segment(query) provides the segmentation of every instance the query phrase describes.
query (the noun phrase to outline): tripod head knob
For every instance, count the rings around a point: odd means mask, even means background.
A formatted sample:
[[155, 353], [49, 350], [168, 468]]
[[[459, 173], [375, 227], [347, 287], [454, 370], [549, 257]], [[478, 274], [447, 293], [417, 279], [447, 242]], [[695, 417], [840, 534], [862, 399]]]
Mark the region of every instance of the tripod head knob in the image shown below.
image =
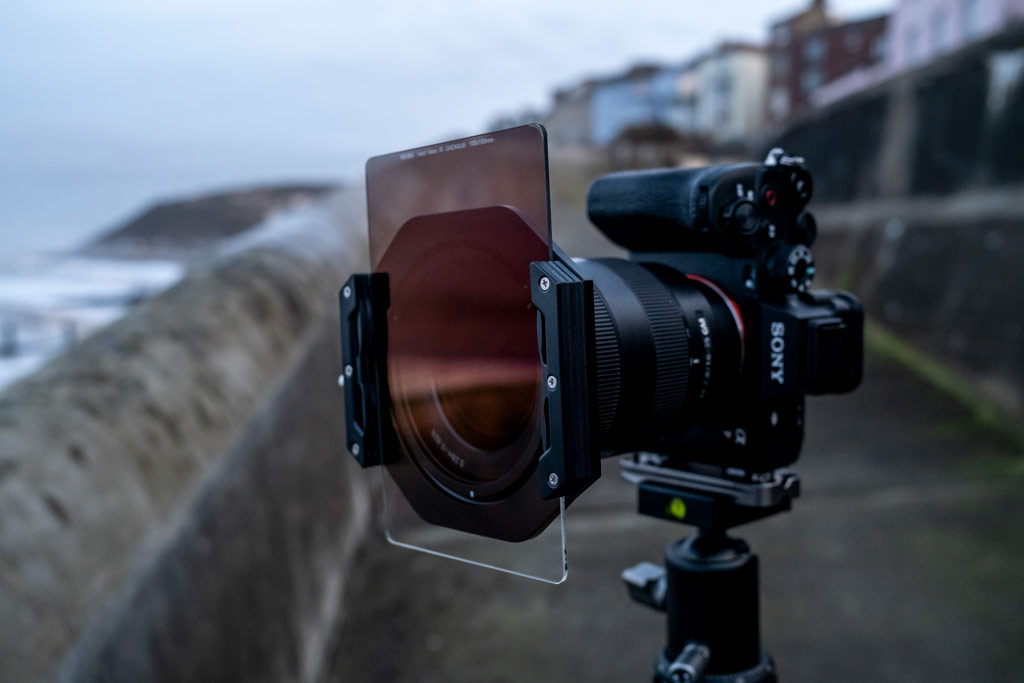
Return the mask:
[[697, 683], [703, 680], [704, 671], [710, 659], [710, 649], [702, 643], [690, 640], [685, 647], [670, 665], [667, 671], [672, 679], [681, 683]]
[[651, 607], [659, 611], [666, 611], [667, 581], [665, 568], [649, 562], [643, 562], [622, 572], [622, 579], [626, 585], [633, 600]]

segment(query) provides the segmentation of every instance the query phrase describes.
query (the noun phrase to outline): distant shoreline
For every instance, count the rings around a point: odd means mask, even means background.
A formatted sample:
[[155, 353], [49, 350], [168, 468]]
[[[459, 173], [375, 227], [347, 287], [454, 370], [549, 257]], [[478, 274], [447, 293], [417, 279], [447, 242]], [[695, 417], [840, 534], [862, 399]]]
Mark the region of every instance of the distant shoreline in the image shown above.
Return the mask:
[[342, 189], [341, 184], [304, 184], [270, 185], [209, 193], [155, 202], [130, 219], [92, 238], [82, 248], [13, 254], [0, 261], [0, 390], [36, 370], [68, 347], [121, 317], [137, 303], [161, 292], [178, 282], [192, 262], [215, 254], [223, 243], [265, 223], [276, 212], [291, 210]]
[[343, 185], [332, 183], [282, 183], [223, 191], [155, 202], [129, 220], [104, 232], [73, 253], [84, 256], [121, 259], [162, 259], [186, 261], [208, 252], [222, 242], [247, 231], [262, 223], [274, 212], [294, 208], [341, 189]]

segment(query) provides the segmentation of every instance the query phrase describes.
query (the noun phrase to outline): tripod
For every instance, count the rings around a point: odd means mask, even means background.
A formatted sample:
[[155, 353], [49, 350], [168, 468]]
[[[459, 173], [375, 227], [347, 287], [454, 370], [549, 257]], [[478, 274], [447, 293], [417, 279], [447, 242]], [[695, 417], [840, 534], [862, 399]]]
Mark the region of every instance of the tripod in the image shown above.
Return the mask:
[[762, 481], [737, 481], [664, 466], [667, 458], [640, 453], [634, 460], [622, 461], [623, 476], [638, 486], [639, 513], [697, 526], [697, 533], [668, 545], [664, 567], [645, 562], [624, 571], [622, 575], [633, 599], [667, 614], [668, 644], [659, 652], [655, 665], [654, 683], [776, 683], [778, 679], [772, 658], [761, 648], [760, 633], [758, 559], [744, 541], [727, 535], [730, 528], [788, 510], [793, 499], [799, 495], [799, 479], [793, 471], [779, 469]]

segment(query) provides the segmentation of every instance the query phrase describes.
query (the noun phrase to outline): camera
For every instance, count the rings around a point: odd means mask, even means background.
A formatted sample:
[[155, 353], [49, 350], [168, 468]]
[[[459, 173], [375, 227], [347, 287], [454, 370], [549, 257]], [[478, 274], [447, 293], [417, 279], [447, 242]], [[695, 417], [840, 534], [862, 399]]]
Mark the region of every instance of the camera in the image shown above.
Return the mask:
[[[850, 293], [812, 290], [816, 221], [806, 209], [814, 184], [803, 160], [773, 149], [764, 162], [623, 172], [600, 177], [589, 188], [586, 211], [593, 225], [631, 253], [627, 259], [573, 259], [550, 240], [545, 140], [537, 125], [371, 159], [366, 170], [373, 273], [351, 276], [340, 297], [348, 449], [363, 466], [383, 465], [421, 518], [434, 524], [513, 542], [532, 538], [600, 476], [602, 458], [633, 453], [622, 473], [648, 490], [646, 513], [681, 520], [674, 502], [683, 490], [692, 513], [685, 521], [722, 529], [785, 509], [799, 490], [797, 476], [785, 468], [798, 458], [804, 433], [804, 395], [850, 391], [861, 382], [863, 310]], [[499, 148], [514, 158], [494, 161]]]
[[577, 273], [595, 282], [595, 335], [599, 433], [601, 454], [648, 451], [702, 464], [701, 470], [723, 476], [756, 477], [796, 461], [803, 437], [803, 395], [850, 391], [862, 378], [862, 309], [850, 294], [810, 290], [815, 268], [811, 247], [817, 232], [814, 218], [805, 208], [811, 196], [812, 180], [802, 161], [775, 149], [764, 164], [741, 164], [684, 170], [668, 169], [619, 173], [597, 179], [588, 192], [588, 216], [607, 236], [631, 252], [630, 260], [612, 259], [576, 262]]

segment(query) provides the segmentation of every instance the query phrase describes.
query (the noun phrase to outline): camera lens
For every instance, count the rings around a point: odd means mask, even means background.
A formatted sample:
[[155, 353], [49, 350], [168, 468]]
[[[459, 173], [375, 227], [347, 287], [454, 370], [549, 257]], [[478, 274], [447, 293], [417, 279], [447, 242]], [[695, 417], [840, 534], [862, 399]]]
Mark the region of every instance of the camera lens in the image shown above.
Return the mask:
[[417, 217], [405, 224], [381, 261], [380, 269], [391, 274], [391, 306], [388, 313], [389, 344], [388, 369], [394, 423], [402, 450], [429, 481], [450, 495], [476, 502], [501, 498], [534, 470], [541, 443], [541, 372], [529, 286], [529, 262], [547, 259], [547, 246], [514, 210], [502, 207]]
[[737, 308], [713, 282], [691, 277], [669, 267], [615, 259], [577, 261], [579, 274], [594, 280], [596, 357], [601, 450], [604, 454], [655, 447], [663, 439], [683, 433], [721, 402], [737, 385], [743, 362], [743, 325]]

